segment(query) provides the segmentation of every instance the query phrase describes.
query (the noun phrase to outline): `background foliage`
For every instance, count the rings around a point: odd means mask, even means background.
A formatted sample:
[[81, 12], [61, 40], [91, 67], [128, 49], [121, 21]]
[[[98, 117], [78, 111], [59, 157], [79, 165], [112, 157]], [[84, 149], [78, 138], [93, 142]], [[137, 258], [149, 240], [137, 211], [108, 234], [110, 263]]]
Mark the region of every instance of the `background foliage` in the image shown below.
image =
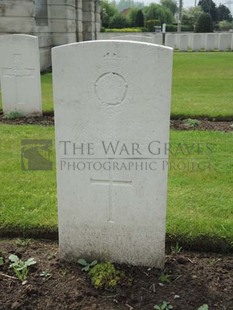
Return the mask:
[[[177, 31], [177, 27], [179, 6], [179, 2], [175, 0], [160, 0], [160, 3], [151, 3], [149, 6], [140, 1], [130, 0], [109, 1], [111, 0], [101, 0], [102, 9], [101, 11], [102, 27], [107, 28], [114, 28], [121, 29], [125, 27], [138, 27], [145, 28], [151, 32], [155, 31], [154, 26], [160, 26], [164, 23], [169, 24], [167, 31]], [[233, 19], [229, 9], [225, 4], [220, 4], [217, 6], [213, 0], [199, 0], [198, 5], [194, 7], [186, 8], [182, 8], [182, 13], [181, 17], [182, 25], [182, 31], [192, 31], [196, 29], [198, 22], [198, 33], [201, 29], [208, 29], [203, 32], [215, 30], [228, 31], [229, 29], [233, 29]], [[211, 16], [211, 22], [213, 27], [210, 26], [210, 19], [204, 14], [199, 21], [200, 15], [205, 12]], [[151, 21], [156, 21], [153, 25]]]

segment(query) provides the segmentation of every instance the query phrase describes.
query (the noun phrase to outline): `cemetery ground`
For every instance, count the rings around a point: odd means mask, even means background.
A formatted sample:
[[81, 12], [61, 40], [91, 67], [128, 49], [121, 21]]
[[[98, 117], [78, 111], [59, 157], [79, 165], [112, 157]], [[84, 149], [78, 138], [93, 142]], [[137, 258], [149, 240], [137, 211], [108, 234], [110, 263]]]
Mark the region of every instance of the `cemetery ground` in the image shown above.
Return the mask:
[[[45, 238], [57, 239], [57, 221], [55, 168], [51, 171], [22, 171], [20, 165], [20, 142], [22, 138], [39, 139], [54, 139], [54, 126], [1, 124], [0, 164], [1, 168], [1, 184], [4, 189], [1, 193], [1, 207], [0, 211], [1, 227], [0, 233], [2, 237], [19, 236], [23, 239], [2, 239], [0, 243], [1, 255], [4, 259], [4, 265], [0, 267], [0, 299], [2, 303], [2, 309], [97, 309], [131, 309], [144, 310], [153, 309], [155, 305], [160, 305], [165, 301], [170, 302], [174, 309], [197, 310], [202, 304], [208, 304], [209, 309], [231, 309], [233, 304], [232, 295], [233, 289], [232, 274], [233, 270], [232, 249], [233, 240], [232, 209], [233, 202], [232, 187], [232, 132], [191, 130], [187, 131], [179, 131], [171, 130], [171, 145], [177, 145], [181, 141], [188, 144], [214, 142], [212, 151], [206, 155], [211, 165], [210, 169], [186, 170], [176, 168], [176, 157], [184, 156], [184, 162], [194, 159], [196, 161], [197, 154], [181, 154], [174, 151], [170, 155], [170, 160], [174, 166], [169, 172], [167, 227], [167, 254], [165, 267], [163, 271], [145, 268], [120, 265], [115, 267], [124, 272], [127, 278], [114, 288], [94, 288], [88, 275], [77, 262], [70, 264], [59, 261], [57, 241], [41, 241]], [[9, 266], [9, 254], [15, 254], [25, 260], [33, 257], [38, 263], [31, 267], [26, 285], [22, 285]], [[198, 162], [202, 162], [202, 154]]]
[[[72, 263], [61, 262], [58, 257], [58, 246], [56, 242], [50, 241], [38, 241], [27, 239], [0, 240], [1, 254], [4, 258], [4, 265], [0, 267], [0, 309], [56, 309], [109, 310], [142, 310], [165, 309], [189, 310], [206, 309], [231, 310], [233, 303], [233, 285], [232, 281], [233, 275], [233, 268], [232, 255], [208, 253], [187, 252], [177, 247], [167, 249], [166, 262], [164, 271], [148, 268], [114, 264], [116, 269], [123, 273], [118, 285], [111, 287], [95, 288], [91, 282], [88, 272], [82, 271], [82, 267], [76, 262]], [[10, 267], [8, 257], [12, 253], [17, 254], [23, 261], [33, 257], [37, 262], [30, 269], [26, 282], [22, 284]], [[173, 308], [153, 307], [160, 306], [168, 302]], [[203, 306], [208, 304], [208, 308]]]
[[[18, 119], [0, 124], [0, 174], [1, 184], [0, 199], [0, 281], [0, 309], [80, 309], [85, 310], [98, 309], [109, 310], [113, 309], [148, 310], [168, 302], [177, 310], [196, 310], [204, 304], [208, 305], [210, 309], [229, 310], [233, 309], [233, 217], [232, 213], [233, 199], [232, 154], [233, 150], [232, 135], [232, 76], [231, 61], [232, 53], [175, 53], [174, 64], [172, 114], [178, 121], [172, 121], [173, 128], [186, 129], [190, 130], [170, 130], [170, 162], [168, 186], [167, 235], [166, 265], [163, 271], [154, 269], [114, 264], [117, 269], [123, 272], [118, 285], [112, 287], [94, 288], [89, 275], [76, 261], [72, 264], [61, 262], [59, 258], [57, 240], [49, 241], [43, 239], [57, 239], [57, 222], [55, 165], [54, 150], [52, 155], [53, 169], [49, 171], [29, 171], [21, 169], [21, 139], [51, 139], [54, 146], [54, 129], [52, 125], [52, 116], [42, 119], [31, 119], [31, 124], [27, 125]], [[37, 263], [29, 268], [27, 282], [22, 284], [9, 265], [9, 254], [15, 254], [24, 261], [33, 257]], [[51, 84], [51, 74], [42, 75], [43, 99], [43, 111], [53, 111]], [[225, 122], [218, 128], [209, 124], [207, 120], [219, 119]], [[200, 117], [204, 117], [205, 121], [198, 123]], [[22, 239], [8, 239], [12, 237], [19, 237]], [[181, 143], [185, 148], [178, 147]]]

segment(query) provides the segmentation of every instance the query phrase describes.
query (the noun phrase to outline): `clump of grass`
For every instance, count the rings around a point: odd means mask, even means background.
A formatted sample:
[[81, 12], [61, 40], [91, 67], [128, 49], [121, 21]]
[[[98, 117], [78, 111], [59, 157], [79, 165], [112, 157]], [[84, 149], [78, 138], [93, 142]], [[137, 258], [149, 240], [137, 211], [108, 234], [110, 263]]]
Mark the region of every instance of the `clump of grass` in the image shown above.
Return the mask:
[[170, 282], [170, 276], [168, 274], [162, 273], [159, 278], [159, 282], [163, 284], [169, 284]]
[[17, 239], [15, 242], [16, 245], [19, 246], [26, 247], [30, 245], [31, 241], [31, 239], [27, 238], [25, 239]]
[[200, 122], [199, 120], [195, 119], [194, 119], [189, 118], [185, 120], [184, 123], [188, 128], [195, 128], [199, 126]]
[[181, 245], [180, 247], [178, 242], [177, 241], [175, 246], [171, 246], [171, 253], [172, 255], [176, 255], [180, 253], [182, 249]]
[[0, 252], [0, 266], [3, 266], [4, 264], [4, 260], [3, 255], [2, 257]]
[[3, 119], [10, 120], [23, 117], [23, 114], [20, 112], [16, 111], [12, 111], [10, 112], [6, 112], [3, 117]]
[[89, 274], [91, 278], [92, 285], [96, 288], [110, 288], [114, 287], [122, 281], [125, 277], [125, 273], [116, 269], [112, 263], [108, 262], [105, 262], [97, 264], [92, 268], [90, 269]]

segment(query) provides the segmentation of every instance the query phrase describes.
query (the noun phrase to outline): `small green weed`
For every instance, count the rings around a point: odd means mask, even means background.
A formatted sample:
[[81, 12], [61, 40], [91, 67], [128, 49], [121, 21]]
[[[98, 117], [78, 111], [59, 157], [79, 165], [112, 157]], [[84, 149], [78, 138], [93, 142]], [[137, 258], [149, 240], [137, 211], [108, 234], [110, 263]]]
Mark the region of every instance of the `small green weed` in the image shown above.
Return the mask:
[[3, 266], [4, 264], [4, 259], [1, 255], [0, 257], [0, 266]]
[[171, 246], [171, 253], [172, 255], [176, 255], [180, 253], [182, 249], [181, 245], [180, 247], [177, 241], [175, 246]]
[[25, 247], [30, 245], [31, 241], [31, 239], [17, 239], [15, 242], [15, 243], [17, 246], [21, 246]]
[[60, 269], [60, 271], [59, 272], [62, 277], [66, 277], [68, 273], [68, 270], [66, 269]]
[[210, 260], [210, 264], [215, 265], [223, 260], [220, 258], [214, 258], [211, 262]]
[[51, 276], [51, 274], [47, 271], [42, 271], [40, 274], [41, 277], [47, 278]]
[[207, 304], [203, 304], [202, 306], [197, 309], [198, 310], [208, 310], [209, 308]]
[[11, 267], [14, 271], [18, 279], [23, 282], [24, 281], [25, 281], [28, 275], [29, 271], [29, 267], [37, 263], [36, 262], [34, 259], [35, 258], [30, 258], [26, 261], [24, 261], [20, 260], [18, 256], [13, 254], [12, 253], [9, 257], [10, 262], [11, 260], [10, 269]]
[[82, 258], [78, 260], [78, 262], [82, 267], [83, 265], [82, 271], [84, 271], [89, 272], [92, 267], [93, 267], [98, 263], [97, 260], [91, 261], [93, 262], [88, 263], [85, 259]]
[[108, 262], [103, 262], [105, 263], [100, 263], [95, 265], [89, 272], [89, 274], [91, 278], [92, 285], [96, 288], [111, 288], [115, 286], [125, 278], [125, 276], [124, 272], [115, 269], [114, 265], [112, 263]]
[[23, 114], [21, 112], [15, 111], [10, 111], [12, 112], [8, 112], [4, 114], [3, 119], [10, 120], [18, 118], [23, 117]]
[[165, 273], [161, 274], [161, 276], [159, 278], [159, 282], [163, 283], [164, 284], [169, 284], [170, 282], [169, 276], [170, 277], [168, 274], [163, 274]]
[[195, 119], [194, 119], [189, 118], [185, 120], [184, 123], [188, 128], [194, 128], [199, 126], [200, 122], [199, 120]]
[[173, 309], [173, 307], [169, 302], [163, 301], [163, 303], [159, 305], [155, 305], [154, 308], [154, 309], [159, 310], [168, 310]]

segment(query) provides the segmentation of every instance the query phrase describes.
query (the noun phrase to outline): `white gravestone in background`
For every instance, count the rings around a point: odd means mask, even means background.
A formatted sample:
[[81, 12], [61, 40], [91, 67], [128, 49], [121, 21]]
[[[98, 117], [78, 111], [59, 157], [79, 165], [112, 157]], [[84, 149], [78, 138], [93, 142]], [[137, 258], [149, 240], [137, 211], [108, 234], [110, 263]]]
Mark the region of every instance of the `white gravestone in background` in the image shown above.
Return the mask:
[[42, 115], [41, 98], [41, 91], [40, 72], [39, 55], [38, 38], [33, 36], [17, 34], [5, 35], [0, 36], [0, 58], [4, 60], [0, 62], [0, 70], [1, 82], [2, 98], [3, 112], [6, 113], [17, 111], [23, 115]]
[[53, 49], [53, 72], [55, 115], [59, 222], [59, 232], [60, 254], [65, 259], [73, 259], [79, 257], [90, 259], [110, 260], [114, 262], [163, 267], [164, 261], [167, 184], [167, 152], [166, 147], [169, 140], [169, 127], [171, 92], [172, 60], [172, 49], [147, 43], [120, 41], [96, 41], [71, 44]]
[[162, 45], [163, 43], [163, 34], [161, 33], [157, 33], [153, 34], [153, 38], [152, 36], [153, 40], [152, 43], [155, 44], [157, 44]]
[[205, 51], [213, 51], [218, 49], [218, 42], [219, 34], [217, 33], [206, 33], [205, 44]]
[[189, 42], [188, 37], [188, 35], [186, 34], [180, 34], [179, 37], [180, 35], [179, 40], [179, 50], [182, 51], [187, 51], [188, 49], [188, 40]]
[[201, 49], [201, 34], [196, 33], [192, 35], [191, 46], [192, 51], [200, 51]]
[[231, 50], [231, 42], [233, 34], [231, 33], [223, 33], [219, 34], [219, 45], [218, 47], [219, 51], [224, 51]]
[[114, 35], [108, 39], [113, 40], [122, 40], [133, 41], [149, 43], [157, 44], [162, 45], [162, 38], [163, 40], [162, 34], [159, 33], [150, 35], [139, 35], [136, 33], [132, 34], [128, 33], [130, 34], [120, 35]]
[[125, 34], [127, 35], [123, 35], [114, 37], [113, 36], [111, 40], [121, 40], [134, 41], [141, 42], [152, 43], [152, 37], [147, 36], [133, 35], [128, 34], [130, 35]]
[[175, 35], [173, 34], [166, 33], [165, 38], [165, 46], [172, 47], [170, 48], [175, 48]]

